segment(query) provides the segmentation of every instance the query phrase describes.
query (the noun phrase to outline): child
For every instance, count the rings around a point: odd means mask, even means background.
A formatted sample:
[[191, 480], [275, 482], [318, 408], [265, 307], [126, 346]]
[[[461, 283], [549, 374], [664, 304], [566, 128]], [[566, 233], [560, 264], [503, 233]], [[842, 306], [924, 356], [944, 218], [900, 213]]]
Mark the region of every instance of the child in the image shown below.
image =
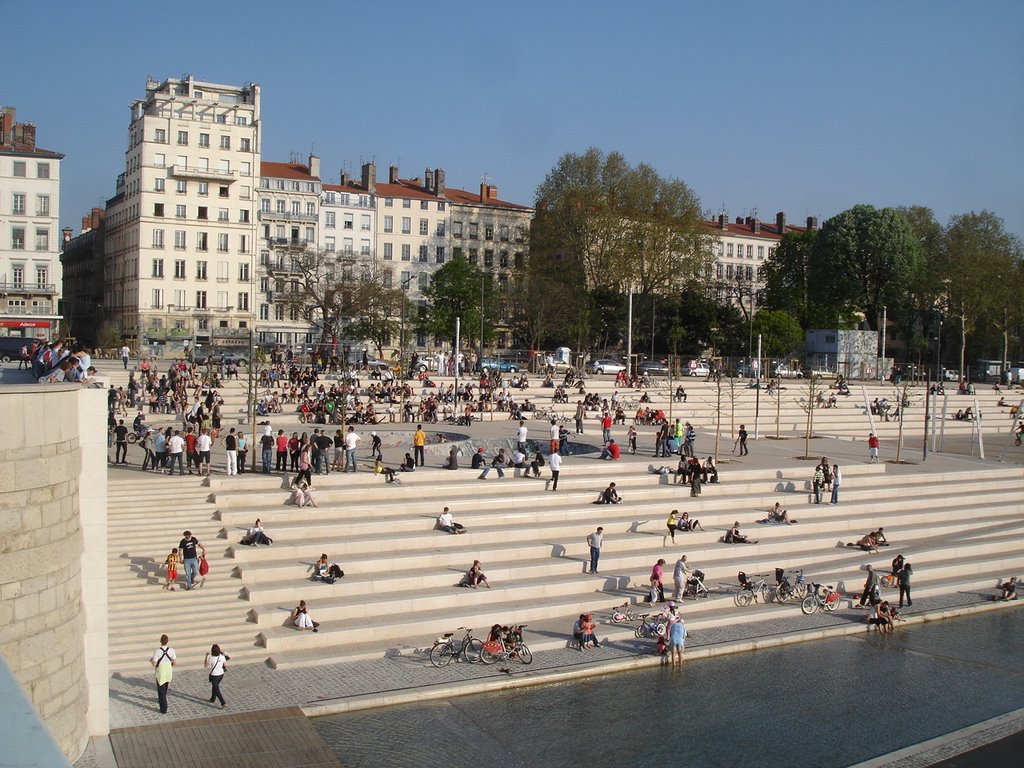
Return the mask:
[[627, 432], [627, 446], [629, 454], [635, 454], [637, 447], [637, 432], [634, 426], [630, 426]]
[[665, 634], [659, 634], [656, 643], [655, 653], [660, 656], [667, 656], [668, 650], [667, 639]]
[[175, 583], [177, 575], [177, 566], [180, 561], [178, 552], [178, 548], [174, 547], [165, 560], [164, 567], [166, 570], [166, 580], [164, 588], [171, 591], [175, 591]]

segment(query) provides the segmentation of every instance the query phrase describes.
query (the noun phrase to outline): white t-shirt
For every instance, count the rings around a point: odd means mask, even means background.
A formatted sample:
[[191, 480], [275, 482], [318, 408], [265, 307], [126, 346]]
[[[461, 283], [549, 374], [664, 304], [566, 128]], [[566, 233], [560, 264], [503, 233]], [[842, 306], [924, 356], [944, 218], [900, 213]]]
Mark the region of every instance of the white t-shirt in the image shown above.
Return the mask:
[[555, 472], [560, 471], [560, 468], [562, 460], [558, 453], [552, 453], [549, 458], [549, 464], [551, 471]]
[[212, 440], [209, 434], [204, 433], [197, 436], [196, 447], [197, 451], [202, 452], [207, 452], [211, 450]]
[[453, 517], [450, 512], [443, 512], [438, 519], [439, 524], [443, 527], [446, 526], [451, 526], [453, 522]]
[[552, 424], [550, 430], [550, 435], [552, 440], [556, 440], [559, 439], [559, 429], [557, 424]]
[[347, 449], [353, 450], [357, 448], [357, 445], [360, 440], [361, 439], [357, 433], [353, 432], [348, 432], [345, 437], [345, 444]]
[[130, 350], [128, 346], [123, 346], [120, 350], [120, 355], [122, 358], [126, 358], [130, 356]]
[[174, 434], [168, 442], [170, 453], [175, 454], [182, 452], [185, 445], [184, 439], [180, 435]]
[[527, 438], [527, 428], [525, 425], [519, 427], [517, 431], [517, 442], [525, 442]]

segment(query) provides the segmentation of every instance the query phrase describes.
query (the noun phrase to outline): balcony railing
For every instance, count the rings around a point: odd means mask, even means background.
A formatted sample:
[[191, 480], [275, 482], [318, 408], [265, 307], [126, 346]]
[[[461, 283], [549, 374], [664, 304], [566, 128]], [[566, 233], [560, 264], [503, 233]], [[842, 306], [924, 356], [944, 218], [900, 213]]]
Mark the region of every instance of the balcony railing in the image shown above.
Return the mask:
[[5, 294], [14, 293], [38, 295], [51, 295], [55, 293], [55, 284], [43, 284], [19, 282], [0, 282], [0, 292]]
[[309, 240], [302, 238], [284, 238], [268, 237], [264, 240], [273, 247], [277, 247], [304, 248], [314, 244], [315, 240]]
[[273, 220], [288, 221], [309, 222], [314, 223], [318, 222], [318, 216], [314, 214], [313, 215], [307, 214], [282, 213], [271, 211], [259, 211], [258, 216], [259, 220]]
[[235, 181], [238, 176], [236, 171], [225, 171], [207, 168], [203, 169], [193, 166], [175, 165], [171, 167], [171, 175], [176, 178], [207, 179], [212, 179], [220, 181], [229, 182]]

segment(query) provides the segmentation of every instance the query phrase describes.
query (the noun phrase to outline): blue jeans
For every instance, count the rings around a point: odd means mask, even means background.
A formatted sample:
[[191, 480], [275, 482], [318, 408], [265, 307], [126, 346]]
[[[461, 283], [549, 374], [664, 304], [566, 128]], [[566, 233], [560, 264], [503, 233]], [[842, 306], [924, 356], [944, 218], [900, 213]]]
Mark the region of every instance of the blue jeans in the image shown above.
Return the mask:
[[357, 472], [356, 453], [356, 449], [350, 449], [346, 448], [346, 457], [345, 472], [349, 471], [350, 466], [352, 472]]
[[273, 453], [272, 449], [264, 448], [262, 451], [262, 469], [263, 473], [270, 473]]
[[596, 573], [597, 571], [600, 554], [600, 548], [598, 547], [590, 546], [590, 573]]
[[838, 483], [833, 483], [831, 495], [831, 503], [838, 504], [839, 491], [839, 487], [840, 487]]
[[814, 495], [814, 503], [819, 504], [821, 503], [822, 490], [822, 486], [817, 483], [813, 483]]
[[188, 558], [183, 561], [183, 566], [186, 584], [186, 589], [191, 589], [199, 574], [199, 562], [198, 558]]

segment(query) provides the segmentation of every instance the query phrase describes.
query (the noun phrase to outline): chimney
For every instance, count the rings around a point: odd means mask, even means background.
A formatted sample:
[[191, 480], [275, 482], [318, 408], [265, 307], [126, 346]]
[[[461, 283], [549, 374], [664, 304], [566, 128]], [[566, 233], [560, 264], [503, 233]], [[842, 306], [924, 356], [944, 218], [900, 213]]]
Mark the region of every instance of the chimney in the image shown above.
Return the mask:
[[320, 158], [313, 154], [308, 155], [308, 166], [310, 175], [316, 178], [320, 178]]
[[813, 230], [817, 229], [817, 218], [808, 216], [806, 222], [808, 230]]
[[480, 189], [480, 202], [482, 203], [497, 200], [498, 192], [498, 188], [494, 185], [487, 185], [481, 182]]
[[71, 227], [65, 227], [61, 229], [64, 246], [66, 247], [71, 240], [72, 239], [73, 231]]
[[32, 123], [14, 124], [14, 143], [23, 145], [28, 148], [34, 148], [36, 144], [36, 126]]
[[424, 177], [423, 186], [425, 190], [429, 191], [433, 191], [434, 180], [434, 176], [432, 171], [427, 167], [424, 172]]
[[719, 215], [718, 220], [718, 225], [722, 230], [726, 230], [728, 227], [728, 221], [727, 217], [724, 213]]
[[784, 212], [778, 212], [776, 216], [776, 225], [779, 235], [784, 234], [785, 226], [785, 221], [786, 217]]
[[376, 172], [375, 163], [369, 162], [362, 165], [361, 181], [364, 188], [369, 194], [375, 194]]
[[760, 220], [755, 216], [752, 221], [752, 229], [754, 234], [759, 234], [761, 231], [761, 224]]
[[399, 177], [398, 178], [399, 171], [399, 167], [396, 165], [390, 165], [389, 168], [389, 183], [394, 184], [398, 183]]
[[342, 186], [348, 186], [351, 180], [349, 175], [346, 171], [342, 171], [340, 175], [340, 182]]
[[434, 174], [435, 193], [442, 198], [445, 194], [445, 173], [444, 169], [435, 169]]
[[488, 197], [488, 193], [489, 187], [484, 183], [480, 183], [480, 202], [483, 203], [487, 201]]
[[13, 128], [16, 117], [16, 109], [12, 106], [4, 106], [0, 108], [0, 146], [13, 143]]
[[737, 216], [735, 220], [735, 224], [740, 225], [744, 224], [743, 217], [739, 216]]

